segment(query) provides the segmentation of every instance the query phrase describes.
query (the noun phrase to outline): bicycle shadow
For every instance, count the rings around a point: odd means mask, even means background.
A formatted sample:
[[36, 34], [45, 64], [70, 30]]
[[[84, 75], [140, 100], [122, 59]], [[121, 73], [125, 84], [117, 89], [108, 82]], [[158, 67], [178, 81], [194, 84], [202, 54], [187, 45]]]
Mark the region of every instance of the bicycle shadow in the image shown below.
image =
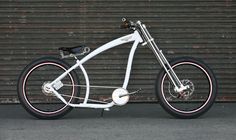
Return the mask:
[[[109, 110], [111, 111], [106, 111], [102, 112], [102, 109], [74, 109], [69, 115], [64, 117], [64, 119], [73, 119], [102, 118], [106, 119], [119, 118], [140, 118], [161, 119], [178, 119], [168, 114], [168, 113], [164, 111], [162, 107], [158, 104], [127, 104], [129, 105], [118, 107], [114, 107]], [[217, 103], [207, 112], [201, 116], [195, 119], [219, 119], [236, 118], [236, 113], [234, 110], [235, 113], [231, 113], [236, 106], [236, 104], [225, 104]], [[185, 119], [179, 119], [180, 120], [187, 120]], [[189, 119], [192, 120], [194, 120], [193, 119]]]
[[[76, 108], [63, 117], [58, 119], [65, 119], [69, 120], [80, 119], [96, 119], [101, 118], [105, 119], [126, 118], [140, 118], [161, 119], [176, 119], [163, 110], [159, 104], [127, 104], [127, 105], [119, 107], [120, 106], [116, 106], [110, 109], [110, 111], [102, 111], [102, 109], [88, 109]], [[232, 103], [231, 104], [225, 103], [217, 103], [213, 105], [213, 106], [210, 110], [203, 115], [196, 119], [228, 119], [232, 118], [232, 119], [236, 118], [236, 112], [235, 110], [236, 104]], [[27, 112], [24, 109], [21, 105], [17, 104], [15, 105], [0, 105], [0, 118], [1, 120], [8, 119], [27, 119], [38, 120], [38, 119], [32, 116]]]

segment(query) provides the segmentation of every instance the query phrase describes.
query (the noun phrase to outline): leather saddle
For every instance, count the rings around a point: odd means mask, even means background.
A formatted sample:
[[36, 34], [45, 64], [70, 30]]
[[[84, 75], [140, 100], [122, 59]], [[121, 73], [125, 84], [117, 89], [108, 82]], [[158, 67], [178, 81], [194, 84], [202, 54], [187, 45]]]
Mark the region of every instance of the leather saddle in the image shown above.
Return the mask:
[[58, 50], [69, 53], [70, 54], [74, 54], [83, 53], [84, 51], [85, 46], [81, 45], [82, 46], [68, 47], [62, 47], [58, 48]]

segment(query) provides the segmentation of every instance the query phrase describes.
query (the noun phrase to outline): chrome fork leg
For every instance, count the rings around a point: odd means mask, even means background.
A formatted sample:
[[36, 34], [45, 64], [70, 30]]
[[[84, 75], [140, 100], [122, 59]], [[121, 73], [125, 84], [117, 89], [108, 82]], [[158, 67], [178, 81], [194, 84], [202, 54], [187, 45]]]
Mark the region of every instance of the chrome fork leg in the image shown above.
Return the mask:
[[140, 28], [140, 32], [141, 32], [144, 38], [145, 42], [145, 43], [142, 44], [147, 44], [151, 49], [155, 55], [157, 59], [166, 72], [169, 78], [175, 87], [175, 91], [178, 92], [180, 92], [188, 88], [181, 83], [181, 82], [172, 68], [162, 52], [158, 47], [155, 42], [146, 28], [146, 26], [139, 21], [136, 23], [138, 24]]
[[164, 65], [163, 66], [169, 78], [172, 82], [175, 87], [175, 92], [180, 92], [187, 89], [187, 86], [184, 86], [181, 82], [176, 74], [167, 60], [161, 50], [160, 49], [159, 54], [160, 55], [162, 62], [163, 60]]

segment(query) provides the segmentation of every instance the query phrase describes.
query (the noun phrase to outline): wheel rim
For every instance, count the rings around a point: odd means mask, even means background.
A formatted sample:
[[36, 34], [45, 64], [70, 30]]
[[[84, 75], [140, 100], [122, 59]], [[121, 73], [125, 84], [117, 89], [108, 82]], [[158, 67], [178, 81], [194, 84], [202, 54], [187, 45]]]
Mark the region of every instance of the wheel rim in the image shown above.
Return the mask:
[[[169, 80], [166, 74], [163, 77], [161, 83], [161, 93], [167, 105], [172, 109], [178, 112], [186, 114], [194, 113], [199, 111], [206, 106], [210, 99], [211, 99], [213, 86], [212, 85], [212, 81], [210, 76], [206, 70], [201, 66], [198, 64], [191, 62], [183, 62], [173, 65], [172, 67], [181, 81], [185, 79], [182, 73], [183, 73], [183, 70], [179, 69], [178, 71], [177, 69], [178, 67], [186, 65], [187, 67], [185, 71], [187, 70], [187, 71], [184, 75], [189, 76], [187, 75], [192, 75], [191, 80], [194, 84], [195, 86], [194, 88], [196, 89], [189, 99], [187, 100], [183, 98], [181, 101], [181, 99], [173, 100], [173, 96], [169, 94], [171, 96], [168, 96], [167, 89], [163, 86], [167, 85], [166, 79], [168, 82]], [[200, 89], [205, 89], [208, 93], [207, 95], [202, 93], [204, 93], [204, 91]], [[204, 78], [198, 79], [203, 76]], [[188, 67], [192, 67], [192, 69], [190, 68]], [[205, 78], [204, 82], [203, 80]]]
[[[66, 67], [65, 69], [62, 65], [52, 62], [45, 62], [37, 65], [32, 68], [26, 75], [23, 80], [23, 86], [22, 91], [24, 99], [29, 107], [35, 111], [42, 114], [52, 115], [62, 111], [68, 106], [63, 103], [58, 99], [54, 96], [50, 96], [50, 95], [46, 96], [42, 91], [42, 86], [45, 82], [54, 80], [54, 79], [65, 71], [66, 71]], [[75, 84], [71, 74], [69, 73], [64, 79], [62, 82], [69, 81], [72, 86], [68, 88], [70, 88], [71, 92], [66, 93], [72, 97], [66, 99], [67, 102], [71, 102], [75, 93], [75, 89], [74, 86]], [[61, 91], [67, 91], [70, 89], [63, 89], [64, 87], [58, 90]], [[48, 75], [52, 75], [53, 76], [48, 76]], [[45, 73], [41, 72], [44, 71]]]

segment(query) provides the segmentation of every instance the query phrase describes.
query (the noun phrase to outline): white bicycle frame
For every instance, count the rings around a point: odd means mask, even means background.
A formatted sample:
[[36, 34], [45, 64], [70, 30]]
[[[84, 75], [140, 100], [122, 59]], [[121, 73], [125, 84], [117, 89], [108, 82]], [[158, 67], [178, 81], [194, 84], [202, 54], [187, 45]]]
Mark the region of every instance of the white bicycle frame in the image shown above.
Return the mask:
[[[72, 107], [77, 107], [96, 108], [100, 108], [107, 109], [115, 105], [113, 101], [109, 103], [103, 104], [96, 104], [88, 103], [90, 91], [90, 86], [88, 74], [83, 66], [83, 63], [87, 62], [89, 60], [99, 54], [107, 50], [117, 46], [131, 42], [133, 42], [133, 44], [129, 54], [129, 56], [126, 70], [125, 77], [122, 88], [126, 90], [129, 82], [129, 81], [132, 64], [135, 51], [140, 43], [144, 45], [148, 44], [151, 49], [154, 53], [159, 61], [161, 65], [165, 70], [170, 78], [172, 82], [175, 86], [176, 87], [176, 91], [180, 91], [186, 89], [186, 87], [182, 85], [178, 78], [175, 74], [168, 62], [162, 53], [162, 52], [156, 45], [152, 37], [151, 37], [144, 24], [141, 24], [141, 22], [137, 22], [141, 28], [141, 32], [145, 40], [141, 37], [140, 33], [136, 30], [131, 34], [124, 36], [109, 42], [101, 46], [80, 60], [77, 60], [75, 65], [74, 65], [69, 69], [62, 74], [48, 85], [47, 88], [48, 89], [55, 94], [55, 96], [59, 98], [63, 103]], [[78, 67], [80, 67], [84, 75], [84, 76], [86, 83], [86, 92], [85, 97], [83, 103], [75, 104], [70, 103], [65, 100], [57, 91], [59, 89], [63, 86], [62, 79], [73, 70], [77, 68]]]

